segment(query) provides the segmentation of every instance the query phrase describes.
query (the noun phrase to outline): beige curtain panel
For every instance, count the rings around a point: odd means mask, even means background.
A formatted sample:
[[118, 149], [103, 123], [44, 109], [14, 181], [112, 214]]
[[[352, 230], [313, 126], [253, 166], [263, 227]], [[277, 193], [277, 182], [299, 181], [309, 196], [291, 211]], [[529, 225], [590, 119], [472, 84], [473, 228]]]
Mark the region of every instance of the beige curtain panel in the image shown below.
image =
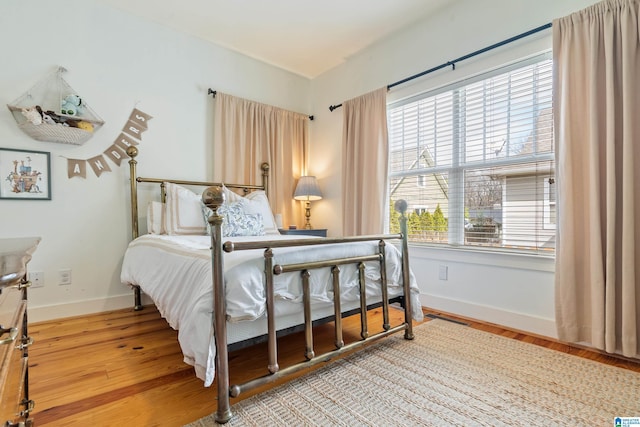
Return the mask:
[[553, 22], [554, 90], [554, 123], [557, 146], [558, 208], [558, 240], [556, 254], [556, 320], [560, 339], [573, 342], [584, 342], [610, 353], [617, 352], [629, 357], [639, 357], [640, 327], [640, 62], [639, 0], [611, 0], [605, 1]]
[[342, 192], [343, 212], [343, 235], [360, 235], [377, 234], [383, 232], [385, 216], [388, 166], [388, 132], [387, 128], [386, 95], [387, 91], [386, 87], [343, 103], [343, 164], [342, 168], [343, 178]]
[[217, 92], [214, 109], [214, 180], [223, 182], [261, 184], [261, 173], [260, 164], [267, 161], [270, 165], [269, 200], [274, 214], [281, 214], [284, 224], [302, 224], [304, 216], [302, 203], [292, 200], [297, 179], [306, 171], [306, 158], [308, 150], [308, 116]]

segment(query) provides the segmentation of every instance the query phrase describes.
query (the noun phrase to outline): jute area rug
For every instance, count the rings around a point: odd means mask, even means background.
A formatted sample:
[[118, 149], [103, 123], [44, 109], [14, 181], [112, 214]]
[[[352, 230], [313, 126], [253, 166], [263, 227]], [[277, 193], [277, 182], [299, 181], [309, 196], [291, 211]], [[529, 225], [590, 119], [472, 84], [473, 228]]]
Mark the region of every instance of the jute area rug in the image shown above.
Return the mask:
[[[233, 418], [226, 426], [537, 426], [614, 426], [614, 417], [640, 417], [640, 373], [630, 371], [484, 332], [443, 320], [432, 320], [415, 328], [415, 341], [406, 341], [399, 335], [385, 339], [380, 343], [329, 364], [317, 371], [232, 405]], [[192, 427], [214, 426], [215, 422], [213, 414], [188, 425]]]

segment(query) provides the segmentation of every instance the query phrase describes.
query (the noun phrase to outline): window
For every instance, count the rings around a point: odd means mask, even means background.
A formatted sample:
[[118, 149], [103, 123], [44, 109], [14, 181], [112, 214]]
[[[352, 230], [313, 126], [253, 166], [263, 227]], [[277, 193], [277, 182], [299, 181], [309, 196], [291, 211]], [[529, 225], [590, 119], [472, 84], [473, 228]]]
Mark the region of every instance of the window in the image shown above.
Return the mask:
[[[391, 105], [388, 109], [390, 156], [389, 182], [390, 208], [397, 199], [405, 199], [409, 204], [409, 241], [450, 245], [538, 251], [551, 254], [555, 249], [555, 179], [552, 107], [552, 61], [547, 54], [499, 70]], [[390, 221], [392, 231], [396, 231], [395, 221]]]

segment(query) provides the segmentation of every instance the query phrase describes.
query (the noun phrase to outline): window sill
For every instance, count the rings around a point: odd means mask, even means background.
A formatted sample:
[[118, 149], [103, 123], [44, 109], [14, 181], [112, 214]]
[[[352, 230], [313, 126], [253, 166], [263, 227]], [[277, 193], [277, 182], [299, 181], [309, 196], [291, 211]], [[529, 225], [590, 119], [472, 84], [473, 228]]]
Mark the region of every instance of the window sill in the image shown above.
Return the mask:
[[412, 258], [427, 259], [436, 260], [446, 262], [458, 262], [468, 264], [477, 264], [487, 266], [492, 266], [550, 272], [555, 273], [555, 256], [551, 255], [538, 254], [503, 250], [494, 250], [476, 249], [469, 247], [461, 247], [443, 246], [413, 243], [409, 242], [409, 250]]

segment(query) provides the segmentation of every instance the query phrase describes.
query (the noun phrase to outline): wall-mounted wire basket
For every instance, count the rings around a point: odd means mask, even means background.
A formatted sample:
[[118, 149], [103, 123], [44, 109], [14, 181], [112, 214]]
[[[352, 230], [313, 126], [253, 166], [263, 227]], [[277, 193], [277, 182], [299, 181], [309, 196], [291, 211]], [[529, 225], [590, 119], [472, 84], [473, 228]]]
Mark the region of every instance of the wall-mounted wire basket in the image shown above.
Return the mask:
[[[35, 140], [41, 141], [82, 145], [91, 138], [104, 122], [89, 106], [83, 97], [75, 92], [62, 76], [66, 69], [59, 66], [55, 71], [36, 84], [12, 103], [7, 105], [20, 129]], [[77, 114], [71, 115], [61, 113], [61, 105], [64, 98], [69, 95], [79, 95], [82, 101]], [[38, 125], [32, 122], [23, 114], [23, 110], [37, 107], [49, 117], [53, 117], [59, 122], [55, 123], [48, 123], [44, 121]]]

